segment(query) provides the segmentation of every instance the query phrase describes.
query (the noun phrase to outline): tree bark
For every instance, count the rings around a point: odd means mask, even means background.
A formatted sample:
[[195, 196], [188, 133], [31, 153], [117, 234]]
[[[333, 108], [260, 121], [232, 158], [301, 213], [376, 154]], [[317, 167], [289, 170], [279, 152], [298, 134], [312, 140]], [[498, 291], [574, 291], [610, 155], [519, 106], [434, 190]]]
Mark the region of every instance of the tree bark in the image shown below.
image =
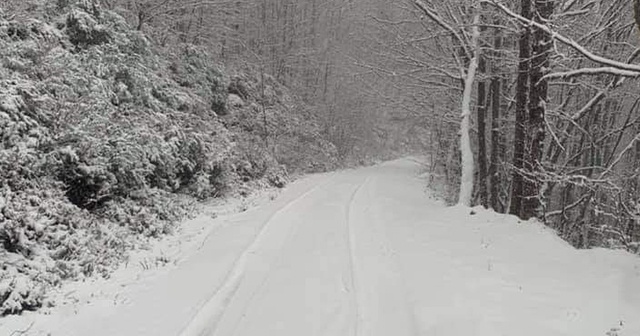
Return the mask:
[[[503, 161], [505, 151], [504, 148], [505, 143], [501, 128], [501, 99], [502, 89], [501, 85], [502, 77], [499, 73], [500, 71], [498, 60], [500, 59], [499, 51], [502, 47], [502, 37], [500, 28], [495, 28], [493, 46], [495, 54], [491, 67], [492, 76], [490, 82], [491, 112], [491, 153], [489, 170], [490, 182], [490, 205], [493, 210], [499, 212], [504, 211], [501, 204], [500, 199], [501, 180], [499, 170], [498, 172], [499, 163]], [[495, 22], [496, 27], [500, 25], [500, 21]]]
[[[523, 26], [520, 36], [519, 43], [519, 60], [517, 81], [516, 88], [516, 119], [514, 139], [514, 154], [513, 163], [511, 199], [509, 213], [515, 215], [520, 216], [523, 199], [523, 178], [522, 171], [524, 167], [525, 131], [525, 124], [527, 120], [527, 109], [529, 76], [531, 49], [530, 40], [531, 32], [529, 27]], [[532, 19], [532, 13], [531, 0], [521, 0], [521, 16], [527, 19]]]
[[471, 206], [472, 202], [474, 163], [470, 137], [471, 97], [478, 65], [479, 49], [479, 31], [480, 15], [478, 11], [474, 17], [472, 32], [471, 48], [474, 54], [472, 56], [466, 73], [464, 90], [463, 92], [460, 135], [461, 166], [462, 170], [459, 195], [458, 204], [465, 206]]
[[[529, 117], [527, 130], [529, 149], [524, 169], [529, 176], [524, 181], [523, 191], [525, 196], [521, 212], [521, 218], [526, 219], [536, 216], [541, 204], [541, 200], [539, 196], [542, 183], [540, 176], [543, 150], [546, 134], [545, 115], [548, 91], [548, 80], [544, 78], [549, 66], [549, 55], [551, 44], [551, 36], [540, 28], [534, 28], [533, 35], [533, 43], [530, 73], [529, 100]], [[554, 8], [554, 0], [535, 0], [535, 12], [534, 21], [544, 23], [550, 18]]]
[[[482, 77], [478, 83], [478, 90], [477, 95], [478, 99], [477, 106], [478, 144], [478, 193], [481, 205], [488, 208], [487, 183], [487, 157], [486, 134], [487, 95], [486, 90], [486, 81]], [[481, 75], [486, 74], [486, 61], [482, 54], [479, 58], [479, 65], [478, 70]]]

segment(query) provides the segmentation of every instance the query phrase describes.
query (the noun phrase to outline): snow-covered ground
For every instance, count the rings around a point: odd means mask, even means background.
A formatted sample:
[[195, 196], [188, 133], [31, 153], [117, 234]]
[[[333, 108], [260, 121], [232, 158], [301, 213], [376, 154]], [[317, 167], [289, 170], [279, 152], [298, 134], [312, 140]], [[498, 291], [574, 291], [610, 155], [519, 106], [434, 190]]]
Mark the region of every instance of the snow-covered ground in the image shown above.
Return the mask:
[[295, 182], [277, 197], [266, 197], [259, 206], [238, 214], [204, 215], [186, 224], [183, 233], [154, 247], [151, 252], [134, 256], [129, 264], [110, 279], [66, 285], [59, 294], [76, 299], [47, 313], [0, 318], [0, 335], [100, 336], [127, 335], [307, 336], [318, 335], [394, 336], [413, 335], [485, 336], [512, 335], [640, 336], [640, 258], [624, 252], [599, 249], [584, 251], [575, 250], [541, 225], [479, 209], [447, 208], [424, 193], [425, 182], [417, 177], [419, 165], [413, 160], [399, 160], [368, 168], [311, 176]]

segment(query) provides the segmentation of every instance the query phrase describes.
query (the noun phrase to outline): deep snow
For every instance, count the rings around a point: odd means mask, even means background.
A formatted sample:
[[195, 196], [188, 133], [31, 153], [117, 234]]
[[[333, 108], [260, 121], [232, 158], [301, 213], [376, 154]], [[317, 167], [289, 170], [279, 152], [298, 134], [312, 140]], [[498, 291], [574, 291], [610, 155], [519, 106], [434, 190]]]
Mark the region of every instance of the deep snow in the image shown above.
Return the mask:
[[460, 207], [447, 208], [424, 192], [424, 181], [417, 177], [419, 165], [413, 160], [400, 160], [368, 168], [311, 176], [295, 182], [274, 200], [265, 199], [260, 206], [238, 214], [200, 217], [185, 224], [185, 231], [169, 244], [163, 242], [154, 248], [165, 257], [148, 259], [139, 256], [109, 280], [66, 285], [60, 292], [79, 301], [51, 309], [48, 315], [38, 314], [0, 318], [0, 335], [11, 335], [13, 331], [29, 329], [24, 335], [80, 336], [89, 335], [196, 335], [239, 336], [268, 335], [289, 336], [332, 335], [384, 336], [421, 335], [480, 336], [513, 335], [640, 336], [640, 258], [624, 252], [599, 249], [583, 251], [575, 250], [542, 225], [483, 210]]

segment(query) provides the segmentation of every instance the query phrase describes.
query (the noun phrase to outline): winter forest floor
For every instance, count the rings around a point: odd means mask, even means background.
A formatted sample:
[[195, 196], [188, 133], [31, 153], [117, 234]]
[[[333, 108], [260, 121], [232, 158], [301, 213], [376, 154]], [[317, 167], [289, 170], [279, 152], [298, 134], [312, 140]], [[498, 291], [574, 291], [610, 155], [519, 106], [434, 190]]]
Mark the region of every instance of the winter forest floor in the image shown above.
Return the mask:
[[109, 279], [64, 285], [56, 295], [66, 303], [40, 312], [0, 318], [0, 335], [98, 336], [103, 335], [210, 335], [225, 336], [280, 335], [360, 335], [367, 336], [440, 335], [463, 336], [515, 335], [640, 336], [640, 258], [625, 252], [601, 249], [576, 250], [542, 225], [483, 210], [446, 206], [424, 191], [425, 182], [419, 176], [420, 165], [413, 160], [403, 159], [365, 168], [305, 177], [291, 184], [277, 196], [273, 190], [254, 198], [252, 202], [235, 200], [211, 206], [203, 215], [185, 223], [178, 235], [168, 237], [149, 250], [139, 252]]

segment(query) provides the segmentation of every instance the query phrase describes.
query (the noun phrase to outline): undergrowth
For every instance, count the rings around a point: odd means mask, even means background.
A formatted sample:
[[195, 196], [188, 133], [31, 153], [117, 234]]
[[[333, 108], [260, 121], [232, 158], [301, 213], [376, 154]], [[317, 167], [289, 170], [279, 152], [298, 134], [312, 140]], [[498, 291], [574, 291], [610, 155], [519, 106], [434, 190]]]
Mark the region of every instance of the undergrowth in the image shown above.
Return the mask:
[[126, 252], [143, 241], [157, 238], [175, 231], [179, 222], [194, 213], [198, 200], [240, 193], [262, 186], [285, 186], [290, 173], [328, 170], [337, 166], [335, 146], [321, 137], [317, 123], [306, 115], [304, 105], [269, 75], [261, 86], [259, 76], [253, 69], [225, 70], [209, 58], [206, 47], [189, 44], [160, 48], [153, 45], [144, 35], [130, 27], [118, 14], [101, 8], [95, 0], [74, 1], [28, 1], [29, 9], [10, 15], [0, 13], [0, 316], [37, 309], [46, 303], [46, 291], [64, 281], [93, 276], [107, 276], [126, 258]]

